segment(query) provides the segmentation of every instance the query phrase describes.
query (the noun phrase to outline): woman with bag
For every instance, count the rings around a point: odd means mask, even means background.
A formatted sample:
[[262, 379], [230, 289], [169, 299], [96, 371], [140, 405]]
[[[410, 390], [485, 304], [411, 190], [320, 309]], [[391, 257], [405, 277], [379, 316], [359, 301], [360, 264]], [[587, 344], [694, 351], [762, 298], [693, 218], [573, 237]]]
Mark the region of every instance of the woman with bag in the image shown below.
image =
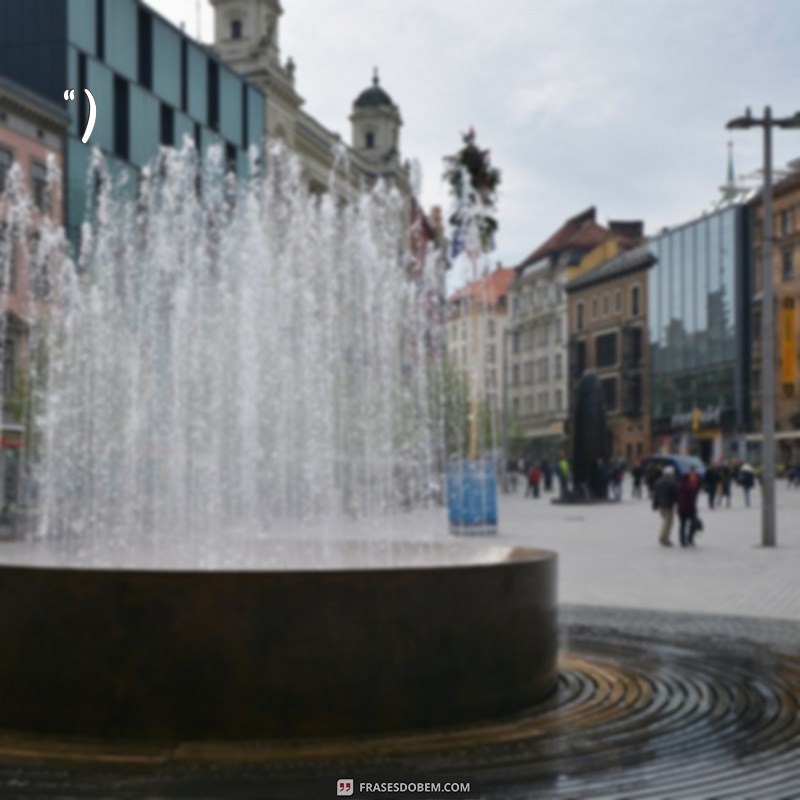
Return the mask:
[[690, 479], [690, 475], [686, 473], [681, 478], [677, 491], [677, 505], [680, 522], [680, 542], [683, 547], [694, 545], [694, 536], [699, 527], [700, 522], [697, 516], [697, 500], [698, 486]]

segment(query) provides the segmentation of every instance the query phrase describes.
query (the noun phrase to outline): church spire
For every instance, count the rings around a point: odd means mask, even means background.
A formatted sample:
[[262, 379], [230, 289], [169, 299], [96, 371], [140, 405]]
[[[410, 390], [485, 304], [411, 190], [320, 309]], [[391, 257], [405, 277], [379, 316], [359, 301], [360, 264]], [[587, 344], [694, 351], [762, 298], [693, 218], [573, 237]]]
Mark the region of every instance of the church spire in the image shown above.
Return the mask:
[[727, 144], [728, 150], [728, 155], [727, 178], [726, 182], [720, 189], [722, 196], [722, 202], [730, 202], [734, 200], [740, 191], [736, 185], [734, 164], [733, 151], [733, 142], [729, 141]]

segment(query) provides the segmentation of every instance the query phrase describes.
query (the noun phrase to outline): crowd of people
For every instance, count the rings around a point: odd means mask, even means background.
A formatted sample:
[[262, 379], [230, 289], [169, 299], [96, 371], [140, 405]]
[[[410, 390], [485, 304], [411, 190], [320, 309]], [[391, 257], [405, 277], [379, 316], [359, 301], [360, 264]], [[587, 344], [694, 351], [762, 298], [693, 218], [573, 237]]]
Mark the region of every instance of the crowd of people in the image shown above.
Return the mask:
[[[672, 546], [671, 531], [677, 517], [680, 546], [694, 547], [695, 535], [704, 528], [698, 512], [698, 499], [706, 494], [709, 510], [732, 507], [734, 485], [740, 485], [745, 508], [750, 506], [752, 490], [756, 484], [756, 472], [747, 462], [725, 461], [709, 465], [701, 476], [694, 466], [678, 475], [674, 467], [655, 460], [642, 460], [630, 469], [620, 462], [611, 462], [608, 466], [599, 458], [593, 470], [591, 484], [595, 499], [622, 500], [624, 475], [630, 470], [633, 499], [642, 499], [646, 490], [653, 509], [660, 514], [659, 542], [666, 547]], [[571, 486], [571, 474], [569, 462], [563, 456], [552, 465], [548, 460], [534, 461], [519, 460], [508, 464], [509, 486], [515, 492], [519, 476], [525, 485], [525, 497], [537, 498], [554, 490], [554, 484], [558, 483], [560, 497], [565, 498]], [[793, 476], [787, 473], [791, 485]]]

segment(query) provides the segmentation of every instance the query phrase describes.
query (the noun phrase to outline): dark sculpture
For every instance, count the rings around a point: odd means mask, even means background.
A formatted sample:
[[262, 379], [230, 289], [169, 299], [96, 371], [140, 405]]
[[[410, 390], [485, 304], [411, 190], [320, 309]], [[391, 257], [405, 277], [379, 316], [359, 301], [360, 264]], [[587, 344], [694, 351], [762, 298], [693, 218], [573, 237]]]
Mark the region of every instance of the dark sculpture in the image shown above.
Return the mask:
[[591, 371], [586, 371], [580, 380], [577, 391], [572, 430], [572, 457], [571, 462], [574, 500], [598, 499], [602, 500], [607, 498], [608, 477], [608, 440], [602, 391], [598, 377]]

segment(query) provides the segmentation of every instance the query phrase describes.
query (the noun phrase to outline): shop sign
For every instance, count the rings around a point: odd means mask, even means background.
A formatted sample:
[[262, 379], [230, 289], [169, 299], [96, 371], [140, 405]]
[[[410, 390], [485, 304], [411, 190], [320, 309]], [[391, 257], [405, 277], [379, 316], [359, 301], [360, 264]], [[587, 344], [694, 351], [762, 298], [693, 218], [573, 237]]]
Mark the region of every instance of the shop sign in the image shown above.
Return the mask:
[[719, 426], [721, 422], [722, 411], [720, 407], [709, 407], [704, 410], [697, 408], [690, 412], [674, 414], [671, 419], [673, 429], [679, 429], [690, 428], [694, 431], [713, 426]]

